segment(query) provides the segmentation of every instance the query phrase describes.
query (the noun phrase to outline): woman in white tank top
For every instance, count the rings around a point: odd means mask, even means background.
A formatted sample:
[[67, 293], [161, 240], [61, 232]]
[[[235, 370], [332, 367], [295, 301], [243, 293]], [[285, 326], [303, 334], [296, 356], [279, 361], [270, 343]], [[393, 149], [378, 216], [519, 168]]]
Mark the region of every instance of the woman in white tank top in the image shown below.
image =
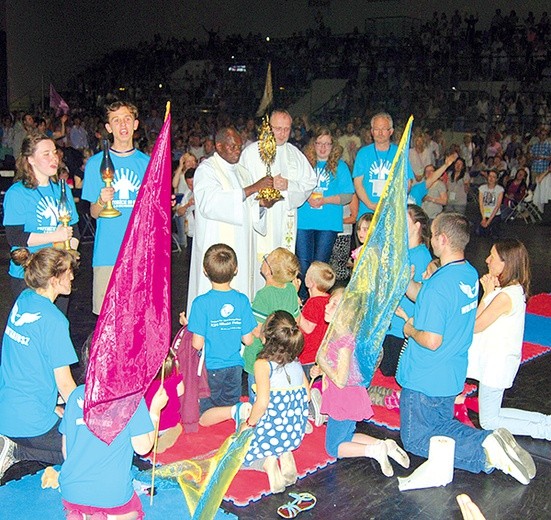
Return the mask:
[[526, 303], [526, 295], [529, 289], [530, 271], [528, 254], [524, 245], [516, 239], [505, 239], [494, 244], [486, 261], [489, 272], [481, 278], [483, 297], [478, 307], [473, 342], [469, 350], [469, 363], [467, 376], [479, 380], [479, 417], [482, 428], [492, 430], [503, 427], [515, 434], [551, 440], [551, 416], [540, 413], [501, 407], [504, 390], [511, 387], [520, 365], [524, 330]]

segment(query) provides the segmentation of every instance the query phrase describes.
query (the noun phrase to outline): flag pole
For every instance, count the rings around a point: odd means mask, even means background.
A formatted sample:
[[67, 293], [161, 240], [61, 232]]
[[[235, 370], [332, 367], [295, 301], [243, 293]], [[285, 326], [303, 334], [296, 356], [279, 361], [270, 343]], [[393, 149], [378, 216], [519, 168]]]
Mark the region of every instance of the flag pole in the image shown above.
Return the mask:
[[[162, 411], [161, 409], [159, 412], [159, 418], [155, 426], [154, 438], [153, 455], [152, 479], [151, 483], [150, 498], [150, 506], [154, 505], [153, 504], [154, 498], [155, 474], [157, 454], [158, 443], [160, 422], [160, 418]], [[171, 102], [167, 101], [166, 105], [164, 122], [167, 119], [171, 109]], [[164, 387], [165, 367], [164, 361], [163, 363], [161, 373], [161, 383], [160, 388]]]
[[[153, 458], [152, 477], [150, 495], [150, 506], [153, 506], [154, 495], [155, 473], [157, 453], [159, 432], [160, 418], [163, 410], [159, 410], [159, 418], [155, 425], [154, 439], [153, 454]], [[165, 365], [163, 361], [161, 373], [161, 383], [160, 387], [161, 389], [164, 385]]]

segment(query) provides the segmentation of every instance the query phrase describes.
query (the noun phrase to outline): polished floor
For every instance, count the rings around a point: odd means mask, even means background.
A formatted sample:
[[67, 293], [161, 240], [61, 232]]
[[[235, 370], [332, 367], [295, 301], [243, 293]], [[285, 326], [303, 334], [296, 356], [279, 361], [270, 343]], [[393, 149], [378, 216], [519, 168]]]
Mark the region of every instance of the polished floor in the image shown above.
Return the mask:
[[[489, 519], [536, 519], [551, 518], [551, 502], [548, 491], [551, 484], [551, 442], [519, 438], [520, 442], [534, 454], [538, 473], [530, 485], [524, 486], [500, 472], [475, 475], [456, 469], [453, 482], [446, 487], [400, 493], [396, 478], [385, 478], [375, 463], [368, 459], [342, 460], [301, 480], [287, 491], [309, 491], [318, 497], [316, 508], [300, 514], [301, 519], [355, 518], [360, 519], [441, 519], [462, 518], [454, 497], [461, 493], [469, 494]], [[551, 414], [551, 354], [526, 364], [521, 368], [512, 389], [506, 393], [506, 405]], [[551, 278], [549, 268], [551, 264], [550, 227], [543, 225], [528, 226], [521, 221], [502, 226], [502, 235], [520, 238], [527, 245], [532, 261], [532, 293], [551, 292]], [[81, 267], [75, 280], [69, 313], [72, 337], [77, 350], [94, 326], [95, 321], [91, 312], [91, 244], [84, 244], [81, 249], [82, 256]], [[173, 254], [173, 276], [172, 299], [173, 331], [177, 330], [177, 315], [185, 306], [189, 258], [189, 250]], [[239, 508], [223, 503], [223, 507], [244, 519], [266, 519], [279, 518], [275, 509], [289, 499], [285, 493], [268, 497], [245, 508]], [[12, 303], [6, 274], [8, 249], [3, 235], [0, 239], [0, 279], [4, 297], [0, 299], [0, 322], [3, 328]], [[482, 275], [485, 271], [484, 260], [491, 246], [491, 241], [473, 236], [467, 250], [467, 257]], [[5, 474], [4, 481], [10, 480], [40, 468], [35, 463], [19, 463]], [[358, 429], [379, 437], [398, 437], [396, 432], [361, 423]], [[413, 456], [412, 469], [423, 461]], [[396, 475], [406, 475], [405, 471], [399, 468]], [[75, 376], [79, 377], [79, 368], [75, 367]]]

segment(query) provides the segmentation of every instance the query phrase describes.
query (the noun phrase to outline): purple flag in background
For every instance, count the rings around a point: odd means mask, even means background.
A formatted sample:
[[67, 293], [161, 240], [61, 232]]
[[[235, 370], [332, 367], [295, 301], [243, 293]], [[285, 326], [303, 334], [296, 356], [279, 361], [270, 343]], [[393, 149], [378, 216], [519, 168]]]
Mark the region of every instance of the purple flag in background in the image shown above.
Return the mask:
[[168, 115], [155, 144], [107, 291], [96, 327], [92, 343], [86, 379], [84, 414], [85, 421], [90, 430], [103, 441], [110, 444], [126, 425], [136, 410], [140, 400], [159, 370], [169, 350], [171, 334], [170, 274], [171, 254], [171, 184], [170, 115]]
[[50, 86], [50, 107], [56, 111], [56, 116], [59, 116], [61, 114], [68, 114], [69, 110], [69, 106], [57, 92], [51, 83]]

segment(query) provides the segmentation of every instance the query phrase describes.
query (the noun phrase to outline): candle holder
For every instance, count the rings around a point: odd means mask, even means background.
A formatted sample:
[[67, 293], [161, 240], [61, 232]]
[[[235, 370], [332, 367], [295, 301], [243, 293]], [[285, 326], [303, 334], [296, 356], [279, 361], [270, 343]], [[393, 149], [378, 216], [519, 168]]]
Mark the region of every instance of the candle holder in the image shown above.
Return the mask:
[[[107, 140], [103, 140], [103, 158], [100, 167], [100, 171], [102, 179], [107, 187], [111, 187], [114, 177], [115, 169], [109, 154], [109, 145]], [[114, 218], [120, 216], [121, 212], [114, 208], [111, 201], [107, 201], [105, 207], [99, 212], [99, 217], [106, 218]]]
[[[59, 202], [58, 207], [58, 219], [64, 227], [68, 227], [72, 217], [72, 212], [71, 207], [68, 202], [66, 187], [66, 182], [64, 178], [60, 180], [61, 193]], [[64, 247], [66, 251], [72, 251], [70, 240], [64, 240]]]

